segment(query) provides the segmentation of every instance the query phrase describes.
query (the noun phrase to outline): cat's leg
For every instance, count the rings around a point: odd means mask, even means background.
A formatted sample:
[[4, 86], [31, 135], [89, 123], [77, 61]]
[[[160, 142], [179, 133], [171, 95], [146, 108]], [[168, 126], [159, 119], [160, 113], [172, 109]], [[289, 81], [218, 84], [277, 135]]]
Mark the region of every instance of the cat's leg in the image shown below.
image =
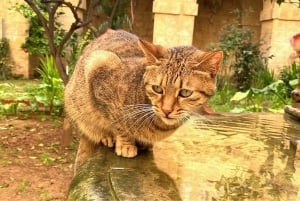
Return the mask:
[[77, 153], [75, 161], [74, 174], [76, 174], [77, 169], [85, 162], [87, 158], [93, 154], [96, 150], [97, 146], [97, 144], [91, 141], [86, 137], [83, 135], [81, 135], [80, 139]]
[[115, 151], [118, 156], [122, 156], [124, 157], [131, 158], [136, 156], [138, 152], [137, 146], [135, 144], [135, 140], [133, 140], [124, 135], [117, 135], [116, 138], [116, 142]]

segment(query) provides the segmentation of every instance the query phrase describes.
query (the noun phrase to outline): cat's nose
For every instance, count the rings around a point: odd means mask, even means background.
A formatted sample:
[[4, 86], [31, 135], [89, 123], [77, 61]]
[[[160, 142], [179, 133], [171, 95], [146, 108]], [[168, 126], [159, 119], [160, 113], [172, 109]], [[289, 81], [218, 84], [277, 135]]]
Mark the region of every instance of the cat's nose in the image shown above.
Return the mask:
[[170, 117], [168, 116], [172, 113], [172, 109], [166, 108], [162, 108], [162, 110], [166, 117]]

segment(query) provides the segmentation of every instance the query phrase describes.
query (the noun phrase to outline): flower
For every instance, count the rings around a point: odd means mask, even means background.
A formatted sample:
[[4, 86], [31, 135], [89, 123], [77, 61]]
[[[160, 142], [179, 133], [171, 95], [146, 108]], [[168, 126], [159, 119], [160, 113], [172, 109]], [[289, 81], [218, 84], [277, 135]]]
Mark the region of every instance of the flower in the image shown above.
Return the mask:
[[300, 52], [300, 33], [297, 34], [293, 36], [292, 37], [290, 40], [291, 45], [296, 52]]

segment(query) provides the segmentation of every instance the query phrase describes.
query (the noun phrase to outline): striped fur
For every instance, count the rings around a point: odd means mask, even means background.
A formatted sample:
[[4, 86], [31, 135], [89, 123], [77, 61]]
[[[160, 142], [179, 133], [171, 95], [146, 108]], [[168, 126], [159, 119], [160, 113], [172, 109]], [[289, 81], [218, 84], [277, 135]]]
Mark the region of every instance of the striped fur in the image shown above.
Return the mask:
[[134, 157], [138, 154], [137, 144], [147, 146], [170, 135], [192, 115], [199, 115], [203, 106], [214, 93], [216, 73], [222, 61], [222, 52], [203, 52], [192, 46], [186, 46], [167, 48], [141, 40], [134, 35], [124, 31], [115, 31], [109, 30], [86, 47], [77, 63], [73, 74], [65, 90], [65, 108], [67, 116], [80, 132], [82, 136], [80, 142], [76, 162], [76, 167], [81, 164], [93, 151], [100, 143], [110, 147], [115, 146], [116, 154], [125, 157]]

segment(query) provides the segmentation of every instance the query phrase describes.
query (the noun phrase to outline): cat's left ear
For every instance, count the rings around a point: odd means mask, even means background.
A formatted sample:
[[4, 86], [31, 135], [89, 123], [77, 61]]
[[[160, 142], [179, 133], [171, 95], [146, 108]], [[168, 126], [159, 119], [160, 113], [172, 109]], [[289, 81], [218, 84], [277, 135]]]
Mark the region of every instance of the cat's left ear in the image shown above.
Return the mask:
[[199, 63], [198, 63], [196, 68], [194, 69], [197, 70], [207, 72], [208, 72], [213, 76], [211, 77], [215, 77], [220, 68], [222, 64], [223, 58], [223, 51], [211, 51], [207, 52], [201, 52], [201, 54], [199, 58]]
[[153, 63], [157, 62], [160, 58], [162, 58], [166, 57], [168, 52], [167, 49], [162, 46], [158, 45], [155, 45], [147, 41], [139, 39], [139, 45], [144, 53], [146, 58], [148, 62]]

